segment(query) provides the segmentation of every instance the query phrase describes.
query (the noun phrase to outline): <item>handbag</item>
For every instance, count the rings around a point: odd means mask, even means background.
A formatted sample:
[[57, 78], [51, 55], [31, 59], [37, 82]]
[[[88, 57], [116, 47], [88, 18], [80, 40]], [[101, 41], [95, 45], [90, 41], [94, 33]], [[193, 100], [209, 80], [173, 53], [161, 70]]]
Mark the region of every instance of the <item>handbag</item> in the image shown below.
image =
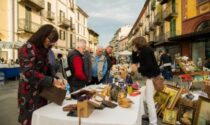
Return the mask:
[[59, 105], [62, 105], [63, 101], [65, 98], [66, 94], [66, 90], [63, 90], [59, 88], [57, 88], [53, 86], [48, 88], [43, 88], [42, 92], [41, 90], [40, 96], [55, 103]]
[[160, 75], [158, 76], [154, 78], [153, 77], [153, 82], [155, 90], [158, 91], [162, 91], [164, 88], [164, 78]]

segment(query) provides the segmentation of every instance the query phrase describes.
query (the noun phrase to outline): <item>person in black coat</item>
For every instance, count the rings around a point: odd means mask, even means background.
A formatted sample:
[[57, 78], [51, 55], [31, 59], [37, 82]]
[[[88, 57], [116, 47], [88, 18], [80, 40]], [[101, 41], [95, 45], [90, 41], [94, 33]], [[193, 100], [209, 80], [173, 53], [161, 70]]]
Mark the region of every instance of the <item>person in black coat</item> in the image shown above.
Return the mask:
[[160, 70], [156, 61], [156, 59], [153, 50], [148, 46], [145, 38], [140, 36], [140, 37], [135, 38], [132, 42], [133, 47], [132, 60], [133, 63], [138, 64], [138, 70], [146, 79], [146, 86], [145, 97], [148, 109], [149, 114], [149, 118], [150, 124], [155, 125], [157, 125], [157, 118], [155, 106], [154, 100], [153, 98], [155, 91], [153, 83], [153, 78], [159, 76], [160, 74]]

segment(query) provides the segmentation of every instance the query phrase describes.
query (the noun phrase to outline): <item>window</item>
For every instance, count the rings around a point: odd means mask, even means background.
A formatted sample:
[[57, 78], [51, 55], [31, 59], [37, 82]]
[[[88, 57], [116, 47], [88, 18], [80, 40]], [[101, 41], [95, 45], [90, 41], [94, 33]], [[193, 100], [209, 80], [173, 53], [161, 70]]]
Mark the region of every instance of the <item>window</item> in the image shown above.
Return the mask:
[[49, 1], [47, 4], [47, 8], [48, 12], [51, 12], [51, 3]]
[[74, 35], [70, 34], [70, 48], [73, 48], [73, 36]]
[[58, 20], [63, 21], [65, 17], [65, 14], [61, 9], [59, 14], [60, 18], [60, 19]]
[[80, 28], [78, 23], [77, 27], [78, 33], [78, 35], [80, 30], [78, 29]]
[[80, 16], [79, 11], [77, 15], [78, 15], [78, 22], [80, 20]]
[[174, 19], [172, 19], [170, 23], [170, 33], [171, 31], [170, 35], [171, 37], [176, 36], [176, 20]]
[[65, 40], [65, 38], [66, 32], [62, 30], [59, 30], [59, 37], [61, 40]]
[[210, 29], [210, 20], [206, 20], [208, 21], [205, 21], [200, 24], [199, 25], [196, 29], [197, 33], [199, 31], [207, 30], [205, 29]]
[[210, 2], [210, 0], [197, 0], [197, 3], [198, 5], [206, 2]]
[[85, 37], [85, 27], [83, 27], [83, 34]]
[[84, 25], [86, 25], [85, 17], [84, 16], [83, 21]]

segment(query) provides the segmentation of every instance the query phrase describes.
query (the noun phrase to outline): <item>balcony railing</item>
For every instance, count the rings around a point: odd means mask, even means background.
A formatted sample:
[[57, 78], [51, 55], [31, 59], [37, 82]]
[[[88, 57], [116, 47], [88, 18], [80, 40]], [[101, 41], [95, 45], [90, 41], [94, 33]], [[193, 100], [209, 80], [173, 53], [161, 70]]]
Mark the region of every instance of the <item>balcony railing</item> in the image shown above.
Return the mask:
[[[178, 10], [177, 4], [175, 5], [170, 4], [168, 5], [167, 6], [167, 7], [164, 11], [163, 15], [165, 20], [167, 21], [171, 21], [172, 18], [177, 17], [178, 13], [177, 12], [177, 8]], [[173, 6], [174, 6], [174, 7], [173, 8]]]
[[21, 32], [19, 31], [24, 31], [30, 33], [35, 33], [38, 29], [40, 26], [40, 25], [36, 23], [31, 21], [32, 20], [23, 19], [19, 19], [18, 22], [18, 31]]
[[150, 16], [149, 12], [148, 14], [147, 12], [146, 17], [149, 18]]
[[45, 8], [45, 0], [18, 0], [19, 3], [31, 6], [32, 7], [33, 7], [38, 10], [41, 10]]
[[162, 18], [162, 14], [160, 12], [156, 14], [154, 18], [154, 25], [161, 25], [163, 21]]
[[149, 28], [145, 28], [145, 35], [149, 35]]
[[66, 29], [70, 27], [72, 22], [69, 20], [63, 17], [59, 17], [60, 21], [59, 19], [58, 25], [61, 27]]
[[156, 8], [156, 0], [152, 0], [151, 5], [151, 10], [153, 10], [153, 12]]
[[139, 25], [139, 27], [142, 27], [143, 25], [144, 24], [140, 22]]
[[160, 3], [162, 5], [168, 2], [170, 0], [158, 0]]
[[51, 11], [44, 11], [44, 15], [47, 19], [51, 20], [51, 21], [55, 19], [55, 13]]

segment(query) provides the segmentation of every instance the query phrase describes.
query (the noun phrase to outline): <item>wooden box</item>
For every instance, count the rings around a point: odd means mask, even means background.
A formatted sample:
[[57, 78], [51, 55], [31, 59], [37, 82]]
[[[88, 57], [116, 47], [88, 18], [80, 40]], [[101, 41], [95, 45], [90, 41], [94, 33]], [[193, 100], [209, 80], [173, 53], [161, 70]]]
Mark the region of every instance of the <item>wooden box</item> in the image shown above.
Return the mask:
[[88, 100], [87, 100], [80, 102], [79, 100], [77, 103], [77, 111], [78, 117], [85, 117], [85, 118], [89, 117], [92, 112], [93, 112], [94, 108], [95, 107], [91, 104], [90, 103]]

